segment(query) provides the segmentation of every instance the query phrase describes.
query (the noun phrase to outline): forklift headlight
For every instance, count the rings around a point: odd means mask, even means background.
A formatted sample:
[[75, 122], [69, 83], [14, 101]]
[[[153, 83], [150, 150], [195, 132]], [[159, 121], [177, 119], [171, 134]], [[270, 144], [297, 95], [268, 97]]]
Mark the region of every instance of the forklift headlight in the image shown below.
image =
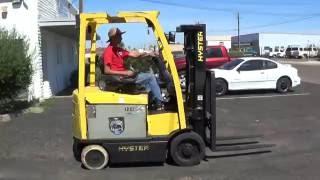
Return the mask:
[[94, 105], [87, 105], [86, 108], [87, 118], [96, 118], [96, 106]]

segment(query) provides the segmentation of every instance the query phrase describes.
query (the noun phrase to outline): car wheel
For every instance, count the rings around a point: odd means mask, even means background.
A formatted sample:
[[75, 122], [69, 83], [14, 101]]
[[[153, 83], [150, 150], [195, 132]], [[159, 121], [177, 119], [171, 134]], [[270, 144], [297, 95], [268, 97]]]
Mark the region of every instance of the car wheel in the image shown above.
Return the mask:
[[179, 136], [174, 137], [170, 143], [170, 157], [173, 161], [175, 163], [180, 166], [191, 166], [200, 164], [201, 160], [203, 160], [205, 156], [205, 144], [201, 137], [196, 133], [194, 132], [187, 132], [185, 133], [177, 135]]
[[277, 91], [281, 93], [285, 93], [289, 91], [292, 87], [291, 81], [290, 79], [286, 77], [284, 77], [280, 78], [277, 82]]
[[228, 92], [228, 87], [226, 82], [224, 80], [220, 79], [216, 79], [216, 96], [221, 96], [225, 94], [226, 94], [227, 90]]

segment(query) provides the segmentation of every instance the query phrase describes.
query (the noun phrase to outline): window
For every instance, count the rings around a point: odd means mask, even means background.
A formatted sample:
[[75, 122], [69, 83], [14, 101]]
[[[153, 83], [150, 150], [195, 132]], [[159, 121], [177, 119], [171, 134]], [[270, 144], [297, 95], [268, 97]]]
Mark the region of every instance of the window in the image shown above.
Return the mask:
[[[297, 51], [299, 49], [297, 48], [292, 48], [292, 50]], [[289, 48], [288, 47], [288, 49], [289, 49]]]
[[246, 71], [261, 70], [263, 67], [263, 61], [259, 60], [252, 60], [248, 61], [242, 64], [238, 70], [241, 71]]
[[291, 51], [291, 48], [287, 48], [286, 51]]
[[313, 51], [317, 51], [317, 49], [315, 48], [313, 48]]
[[303, 48], [299, 48], [300, 51], [303, 51]]
[[234, 68], [242, 62], [245, 60], [242, 59], [237, 59], [233, 60], [219, 67], [219, 69], [230, 70], [234, 69]]
[[220, 48], [211, 48], [207, 50], [207, 56], [208, 58], [212, 58], [223, 57], [223, 56], [222, 52]]
[[273, 69], [277, 68], [277, 64], [273, 62], [269, 61], [264, 61], [264, 69]]

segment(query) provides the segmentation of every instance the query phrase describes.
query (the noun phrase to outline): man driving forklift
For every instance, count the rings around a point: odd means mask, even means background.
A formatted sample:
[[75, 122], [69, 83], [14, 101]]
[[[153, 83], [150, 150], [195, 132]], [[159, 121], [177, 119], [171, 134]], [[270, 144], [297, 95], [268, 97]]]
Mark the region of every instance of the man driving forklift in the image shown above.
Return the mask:
[[136, 58], [153, 57], [157, 56], [153, 53], [145, 53], [147, 52], [140, 53], [136, 51], [128, 51], [119, 47], [122, 40], [122, 34], [126, 33], [121, 31], [119, 28], [111, 28], [108, 33], [109, 41], [108, 39], [109, 45], [105, 49], [103, 55], [104, 73], [109, 75], [113, 75], [120, 76], [121, 79], [128, 78], [134, 78], [136, 84], [140, 85], [146, 89], [146, 91], [151, 93], [152, 97], [152, 101], [155, 106], [155, 110], [161, 110], [163, 106], [163, 100], [160, 88], [154, 75], [150, 73], [137, 73], [130, 70], [126, 69], [124, 65], [124, 61], [129, 57]]

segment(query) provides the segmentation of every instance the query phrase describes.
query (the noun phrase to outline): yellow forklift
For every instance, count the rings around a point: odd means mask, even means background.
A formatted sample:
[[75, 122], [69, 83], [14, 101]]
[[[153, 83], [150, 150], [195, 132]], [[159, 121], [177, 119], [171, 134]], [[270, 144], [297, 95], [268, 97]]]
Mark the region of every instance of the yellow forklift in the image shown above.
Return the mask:
[[[199, 164], [205, 157], [205, 152], [207, 147], [216, 152], [216, 108], [214, 72], [205, 70], [206, 29], [204, 24], [190, 25], [180, 25], [176, 31], [184, 33], [184, 46], [187, 62], [187, 90], [183, 96], [179, 79], [169, 42], [174, 40], [174, 33], [166, 36], [158, 20], [159, 11], [143, 11], [141, 12], [120, 12], [114, 17], [106, 13], [80, 14], [79, 51], [78, 88], [73, 93], [73, 152], [76, 159], [80, 161], [87, 169], [101, 169], [110, 164], [148, 162], [164, 162], [169, 158], [176, 164], [180, 166], [190, 166]], [[157, 61], [163, 64], [162, 71], [166, 72], [170, 80], [165, 83], [171, 83], [172, 90], [171, 99], [161, 111], [151, 110], [147, 94], [144, 90], [131, 92], [135, 87], [133, 81], [120, 79], [101, 73], [101, 65], [96, 61], [97, 29], [102, 25], [112, 23], [146, 23], [148, 27], [152, 29], [163, 59]], [[90, 39], [90, 59], [88, 72], [89, 74], [88, 83], [86, 83], [85, 53], [88, 43], [86, 39]], [[170, 86], [164, 86], [165, 90]]]

